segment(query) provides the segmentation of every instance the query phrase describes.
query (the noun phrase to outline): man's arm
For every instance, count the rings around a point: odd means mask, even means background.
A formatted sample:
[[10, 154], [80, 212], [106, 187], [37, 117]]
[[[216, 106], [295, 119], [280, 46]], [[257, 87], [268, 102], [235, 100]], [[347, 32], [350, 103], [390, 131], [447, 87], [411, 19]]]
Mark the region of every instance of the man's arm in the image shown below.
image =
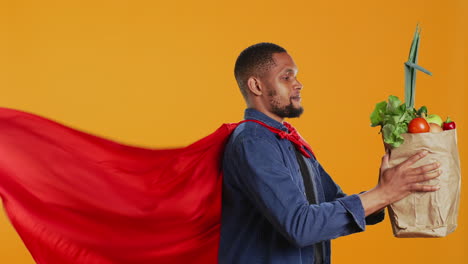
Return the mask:
[[[339, 185], [334, 182], [334, 181], [317, 160], [312, 160], [312, 162], [316, 162], [319, 170], [322, 181], [322, 185], [327, 185], [327, 190], [335, 190], [325, 193], [326, 201], [332, 201], [342, 197], [345, 197], [346, 195], [342, 190]], [[373, 225], [378, 223], [384, 220], [385, 216], [385, 211], [383, 207], [382, 209], [370, 215], [367, 215], [365, 220], [367, 225]]]
[[284, 157], [277, 143], [272, 139], [260, 137], [241, 139], [236, 144], [233, 151], [229, 153], [230, 165], [229, 169], [237, 171], [236, 176], [230, 180], [237, 189], [241, 190], [261, 213], [275, 228], [280, 233], [292, 243], [299, 247], [308, 246], [321, 241], [327, 240], [365, 230], [365, 217], [360, 198], [356, 195], [347, 196], [328, 202], [310, 205], [305, 196], [293, 179], [289, 169], [284, 164]]
[[389, 168], [389, 157], [388, 153], [383, 156], [380, 171], [379, 182], [376, 187], [364, 193], [360, 194], [360, 196], [366, 217], [380, 210], [388, 205], [400, 200], [414, 192], [428, 192], [437, 191], [440, 187], [436, 185], [427, 185], [421, 183], [440, 176], [441, 172], [439, 163], [433, 163], [415, 168], [410, 167], [419, 160], [425, 157], [429, 153], [426, 151], [421, 151], [400, 164], [392, 168]]

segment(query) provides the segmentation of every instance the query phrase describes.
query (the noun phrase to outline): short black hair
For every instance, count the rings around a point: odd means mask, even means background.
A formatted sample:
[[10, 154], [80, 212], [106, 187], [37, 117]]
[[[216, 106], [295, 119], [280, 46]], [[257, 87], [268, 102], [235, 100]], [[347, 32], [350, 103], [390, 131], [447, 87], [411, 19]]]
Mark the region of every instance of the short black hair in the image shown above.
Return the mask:
[[262, 42], [250, 46], [241, 52], [236, 61], [235, 65], [234, 74], [239, 87], [241, 92], [245, 99], [247, 99], [247, 82], [250, 77], [255, 76], [261, 76], [265, 72], [275, 65], [272, 55], [274, 53], [278, 53], [287, 52], [285, 49], [278, 45], [272, 43]]

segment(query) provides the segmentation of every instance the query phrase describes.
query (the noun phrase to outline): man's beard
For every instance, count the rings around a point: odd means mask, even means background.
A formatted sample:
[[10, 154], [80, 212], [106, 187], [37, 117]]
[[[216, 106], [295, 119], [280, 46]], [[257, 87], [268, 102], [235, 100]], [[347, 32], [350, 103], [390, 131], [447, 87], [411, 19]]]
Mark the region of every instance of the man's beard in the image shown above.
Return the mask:
[[290, 104], [282, 108], [279, 107], [275, 104], [272, 105], [272, 109], [271, 112], [282, 118], [293, 118], [298, 117], [302, 114], [304, 110], [303, 107], [301, 107], [295, 108], [292, 102], [290, 102]]
[[271, 111], [273, 113], [281, 118], [293, 118], [298, 117], [302, 114], [304, 110], [302, 106], [295, 108], [292, 101], [292, 98], [290, 98], [290, 104], [286, 106], [282, 107], [279, 106], [280, 104], [276, 97], [278, 95], [277, 94], [276, 90], [269, 88], [271, 89], [267, 89], [268, 95], [270, 97]]

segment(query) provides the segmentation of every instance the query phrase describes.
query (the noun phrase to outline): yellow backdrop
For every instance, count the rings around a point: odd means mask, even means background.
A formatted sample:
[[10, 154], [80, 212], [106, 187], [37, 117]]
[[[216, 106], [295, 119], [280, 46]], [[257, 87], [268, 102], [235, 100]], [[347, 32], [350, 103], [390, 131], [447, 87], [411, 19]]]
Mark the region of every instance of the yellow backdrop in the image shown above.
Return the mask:
[[[347, 193], [354, 193], [372, 188], [375, 184], [383, 148], [378, 129], [369, 127], [369, 116], [375, 104], [393, 94], [403, 99], [404, 83], [403, 64], [406, 60], [416, 23], [422, 26], [419, 64], [434, 73], [433, 77], [418, 73], [416, 105], [426, 104], [430, 112], [454, 119], [458, 123], [459, 147], [463, 172], [468, 170], [467, 58], [468, 54], [468, 4], [465, 0], [331, 1], [254, 1], [250, 0], [214, 1], [38, 1], [2, 0], [0, 6], [0, 105], [32, 112], [57, 120], [73, 127], [128, 144], [151, 147], [170, 147], [186, 145], [210, 133], [224, 122], [235, 122], [242, 118], [244, 104], [233, 77], [233, 64], [239, 52], [250, 44], [263, 41], [278, 43], [289, 50], [300, 69], [299, 78], [304, 85], [303, 102], [306, 111], [300, 119], [291, 121], [311, 144], [324, 166]], [[333, 240], [333, 263], [465, 263], [468, 258], [468, 220], [465, 185], [462, 190], [459, 226], [455, 233], [441, 239], [398, 239], [393, 237], [388, 219], [362, 233]], [[0, 263], [30, 264], [34, 262], [3, 212], [0, 216]]]

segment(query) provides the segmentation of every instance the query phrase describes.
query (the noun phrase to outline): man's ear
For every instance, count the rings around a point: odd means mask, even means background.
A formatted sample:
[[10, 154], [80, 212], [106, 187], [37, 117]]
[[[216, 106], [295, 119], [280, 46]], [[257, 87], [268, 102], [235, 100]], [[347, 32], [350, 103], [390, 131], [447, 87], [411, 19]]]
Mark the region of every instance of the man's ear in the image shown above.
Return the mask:
[[250, 77], [247, 81], [247, 85], [249, 90], [255, 95], [258, 96], [262, 94], [262, 86], [260, 82], [260, 80], [255, 77]]

